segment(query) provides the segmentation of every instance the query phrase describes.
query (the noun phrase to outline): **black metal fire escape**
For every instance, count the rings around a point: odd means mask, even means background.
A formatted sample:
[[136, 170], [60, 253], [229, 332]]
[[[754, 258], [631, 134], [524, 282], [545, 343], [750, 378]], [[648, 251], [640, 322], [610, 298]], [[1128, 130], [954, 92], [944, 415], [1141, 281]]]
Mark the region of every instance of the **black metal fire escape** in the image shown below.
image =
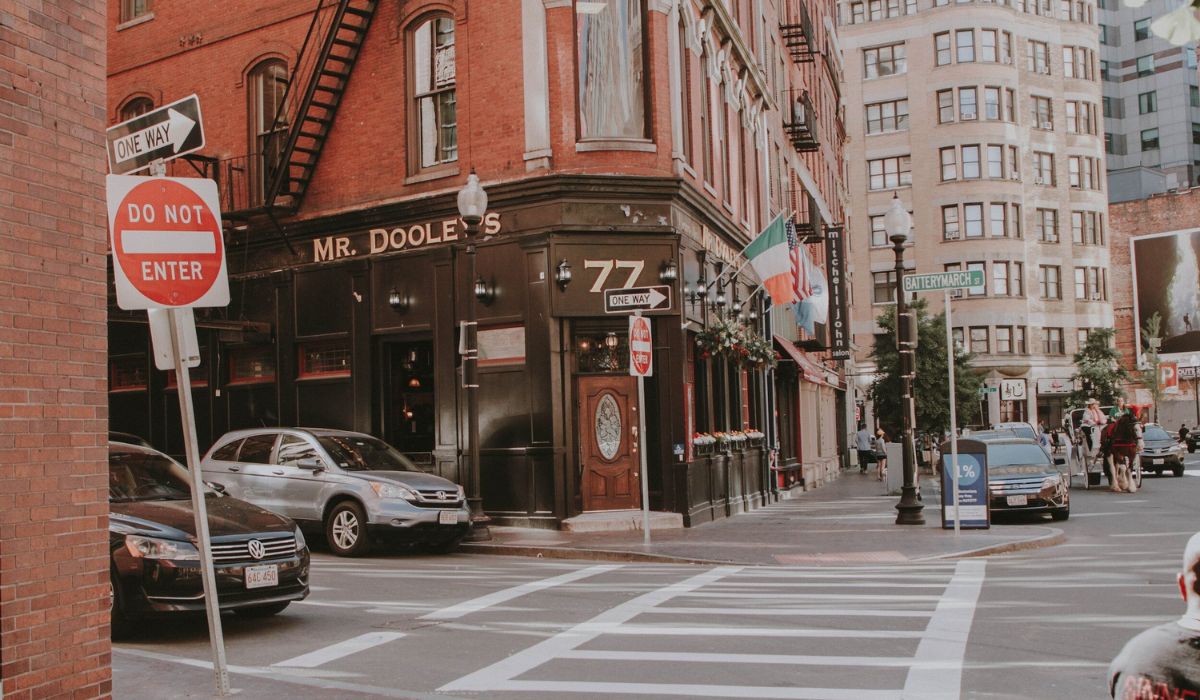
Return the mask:
[[797, 63], [813, 62], [819, 51], [815, 44], [815, 35], [809, 14], [804, 3], [809, 0], [785, 0], [780, 25], [780, 29], [784, 44], [792, 58]]
[[783, 98], [784, 121], [783, 126], [795, 150], [800, 153], [820, 150], [820, 143], [818, 137], [816, 113], [807, 90], [794, 89], [785, 91]]
[[320, 2], [274, 122], [280, 128], [271, 130], [275, 138], [286, 139], [280, 144], [271, 144], [264, 152], [274, 156], [268, 164], [262, 206], [269, 214], [279, 210], [290, 214], [298, 209], [311, 181], [377, 6], [377, 0], [339, 0], [327, 24], [323, 22]]

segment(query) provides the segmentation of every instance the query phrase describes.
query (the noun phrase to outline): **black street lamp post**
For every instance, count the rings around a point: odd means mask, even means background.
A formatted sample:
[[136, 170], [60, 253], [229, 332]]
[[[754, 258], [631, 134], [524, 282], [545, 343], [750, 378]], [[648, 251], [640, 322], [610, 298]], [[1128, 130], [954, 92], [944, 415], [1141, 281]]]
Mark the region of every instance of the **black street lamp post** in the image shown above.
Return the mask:
[[903, 257], [911, 226], [911, 217], [895, 194], [890, 208], [885, 217], [885, 228], [893, 245], [895, 258], [896, 294], [897, 311], [896, 316], [896, 331], [902, 386], [902, 399], [901, 404], [903, 431], [902, 440], [903, 483], [900, 502], [895, 506], [898, 512], [896, 524], [913, 525], [923, 525], [925, 521], [922, 513], [923, 507], [917, 496], [915, 443], [914, 439], [915, 411], [914, 384], [916, 368], [915, 359], [917, 325], [913, 311], [908, 309], [903, 288], [904, 264]]
[[469, 470], [467, 474], [467, 499], [470, 512], [470, 528], [466, 537], [466, 541], [485, 541], [491, 539], [488, 523], [489, 519], [482, 510], [479, 432], [478, 417], [478, 374], [477, 297], [475, 293], [476, 267], [476, 244], [475, 239], [486, 210], [488, 198], [473, 168], [465, 185], [458, 195], [457, 202], [460, 215], [465, 225], [465, 253], [467, 268], [465, 278], [468, 291], [466, 317], [462, 331], [465, 335], [463, 362], [463, 381], [466, 392], [469, 451]]

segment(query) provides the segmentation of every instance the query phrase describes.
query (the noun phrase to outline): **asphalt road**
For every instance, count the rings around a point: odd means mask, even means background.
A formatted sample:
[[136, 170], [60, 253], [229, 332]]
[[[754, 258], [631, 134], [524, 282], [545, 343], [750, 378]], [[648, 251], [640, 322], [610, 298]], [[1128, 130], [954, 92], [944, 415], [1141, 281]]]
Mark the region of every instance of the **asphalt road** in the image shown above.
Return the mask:
[[[478, 697], [497, 698], [730, 697], [878, 700], [906, 698], [1106, 698], [1105, 667], [1127, 639], [1146, 627], [1171, 619], [1182, 611], [1174, 581], [1185, 539], [1200, 528], [1194, 509], [1200, 493], [1200, 455], [1189, 457], [1186, 477], [1148, 477], [1137, 495], [1074, 489], [1065, 545], [984, 559], [850, 567], [742, 567], [552, 561], [462, 554], [443, 557], [389, 554], [356, 561], [315, 554], [312, 596], [273, 619], [253, 621], [224, 617], [227, 656], [238, 698]], [[210, 650], [203, 619], [157, 625], [135, 640], [114, 645], [114, 698], [209, 697], [211, 693]]]

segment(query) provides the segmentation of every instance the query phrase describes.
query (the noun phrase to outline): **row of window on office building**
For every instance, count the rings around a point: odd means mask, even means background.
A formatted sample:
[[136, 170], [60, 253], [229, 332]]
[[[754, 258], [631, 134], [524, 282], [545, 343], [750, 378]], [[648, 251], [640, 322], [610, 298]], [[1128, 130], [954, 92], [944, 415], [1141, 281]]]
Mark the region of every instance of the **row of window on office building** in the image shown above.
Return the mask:
[[[931, 0], [924, 9], [972, 4], [993, 5], [1012, 8], [1019, 12], [1050, 18], [1086, 24], [1095, 24], [1095, 9], [1091, 4], [1077, 0], [1029, 0]], [[844, 5], [840, 20], [841, 24], [859, 24], [916, 14], [921, 8], [917, 0], [857, 0]], [[1057, 14], [1054, 9], [1057, 3]]]

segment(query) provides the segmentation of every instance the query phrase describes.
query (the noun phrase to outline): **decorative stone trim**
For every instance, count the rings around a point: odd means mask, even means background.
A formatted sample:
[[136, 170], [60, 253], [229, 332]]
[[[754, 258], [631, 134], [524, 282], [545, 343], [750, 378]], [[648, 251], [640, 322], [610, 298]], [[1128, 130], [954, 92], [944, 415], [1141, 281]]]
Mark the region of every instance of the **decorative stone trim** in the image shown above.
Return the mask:
[[590, 140], [576, 142], [576, 152], [621, 151], [634, 151], [656, 153], [658, 148], [653, 141], [641, 139], [588, 139]]

